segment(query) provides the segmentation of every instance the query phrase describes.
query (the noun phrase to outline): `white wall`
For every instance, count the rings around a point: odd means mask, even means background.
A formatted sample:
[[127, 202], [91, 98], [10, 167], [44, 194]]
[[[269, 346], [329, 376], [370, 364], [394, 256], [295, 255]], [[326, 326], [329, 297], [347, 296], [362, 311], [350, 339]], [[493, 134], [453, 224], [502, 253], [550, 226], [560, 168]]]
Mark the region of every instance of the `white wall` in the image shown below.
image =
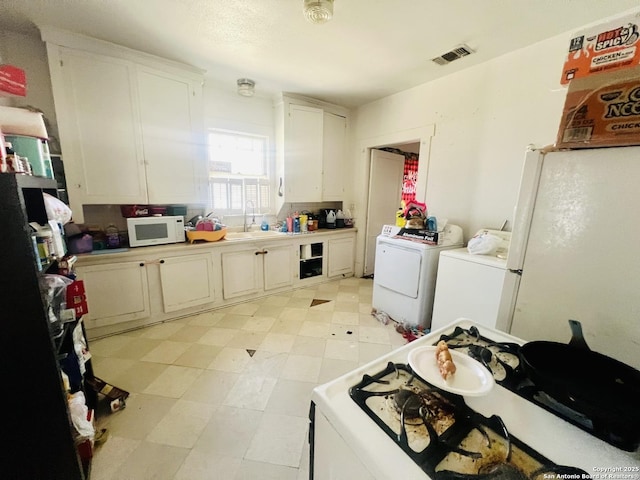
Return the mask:
[[235, 89], [235, 84], [232, 89], [227, 85], [220, 84], [210, 79], [206, 79], [203, 93], [204, 109], [204, 122], [205, 128], [218, 128], [239, 131], [268, 136], [272, 145], [274, 138], [274, 120], [273, 101], [271, 97], [263, 96], [245, 97], [238, 95]]
[[[431, 141], [430, 154], [421, 150], [420, 163], [429, 161], [425, 199], [430, 212], [462, 226], [467, 239], [480, 228], [500, 226], [506, 218], [511, 223], [526, 145], [542, 146], [554, 143], [566, 92], [559, 83], [561, 69], [570, 34], [567, 33], [480, 65], [362, 106], [355, 113], [352, 143], [355, 166], [353, 173], [353, 200], [359, 212], [364, 212], [368, 179], [368, 160], [362, 146], [368, 144], [366, 139], [409, 136], [417, 129], [435, 127], [435, 134]], [[363, 255], [364, 235], [358, 235], [358, 258]], [[366, 226], [359, 220], [357, 225], [360, 232]]]

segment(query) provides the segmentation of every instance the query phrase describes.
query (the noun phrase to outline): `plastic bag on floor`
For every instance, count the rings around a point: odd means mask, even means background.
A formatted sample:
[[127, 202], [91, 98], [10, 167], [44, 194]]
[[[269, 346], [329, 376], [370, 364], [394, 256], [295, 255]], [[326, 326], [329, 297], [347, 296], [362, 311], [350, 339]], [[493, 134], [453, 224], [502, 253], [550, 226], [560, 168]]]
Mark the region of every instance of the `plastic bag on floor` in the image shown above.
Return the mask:
[[95, 433], [95, 429], [92, 423], [88, 418], [89, 417], [85, 397], [83, 392], [79, 391], [69, 396], [68, 401], [71, 419], [77, 433], [76, 442], [80, 443], [87, 440], [93, 441]]
[[373, 316], [381, 323], [385, 325], [389, 323], [390, 319], [389, 315], [382, 311], [379, 311], [373, 308], [372, 312], [372, 316]]

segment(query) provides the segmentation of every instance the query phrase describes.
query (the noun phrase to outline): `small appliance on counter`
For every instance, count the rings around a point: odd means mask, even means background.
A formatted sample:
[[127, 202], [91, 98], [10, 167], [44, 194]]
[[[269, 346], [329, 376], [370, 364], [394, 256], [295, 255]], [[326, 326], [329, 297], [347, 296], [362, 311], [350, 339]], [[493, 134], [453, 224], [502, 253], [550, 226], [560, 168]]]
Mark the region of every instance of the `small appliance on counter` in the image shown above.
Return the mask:
[[135, 247], [167, 244], [185, 242], [185, 238], [184, 218], [181, 216], [155, 216], [153, 217], [135, 217], [127, 218], [127, 227], [130, 247]]
[[325, 210], [320, 210], [317, 216], [317, 227], [318, 229], [322, 229], [327, 228], [327, 211]]

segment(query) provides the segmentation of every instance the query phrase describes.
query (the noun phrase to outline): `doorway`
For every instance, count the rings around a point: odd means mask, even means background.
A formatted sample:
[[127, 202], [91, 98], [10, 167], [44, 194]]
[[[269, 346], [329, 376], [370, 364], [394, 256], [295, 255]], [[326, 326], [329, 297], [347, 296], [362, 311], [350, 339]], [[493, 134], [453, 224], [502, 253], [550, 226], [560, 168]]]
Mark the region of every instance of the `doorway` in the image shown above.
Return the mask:
[[395, 144], [371, 149], [367, 215], [367, 223], [365, 231], [365, 253], [363, 277], [374, 275], [376, 240], [384, 224], [394, 224], [396, 213], [403, 200], [406, 202], [415, 199], [420, 147], [419, 141], [405, 144]]

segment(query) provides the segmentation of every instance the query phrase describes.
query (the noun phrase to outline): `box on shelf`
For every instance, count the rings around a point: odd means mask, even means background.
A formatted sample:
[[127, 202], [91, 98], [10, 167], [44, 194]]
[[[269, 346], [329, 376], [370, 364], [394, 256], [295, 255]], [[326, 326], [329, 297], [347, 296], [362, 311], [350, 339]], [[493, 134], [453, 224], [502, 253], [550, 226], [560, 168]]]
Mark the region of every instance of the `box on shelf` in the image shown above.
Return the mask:
[[583, 148], [640, 145], [640, 66], [587, 77], [574, 80], [570, 83], [563, 111], [556, 143], [556, 148]]
[[75, 310], [76, 319], [88, 313], [88, 309], [84, 284], [82, 280], [76, 280], [66, 288], [66, 296], [67, 308]]
[[2, 64], [0, 67], [0, 96], [17, 96], [26, 97], [26, 78], [25, 71], [21, 68], [12, 65]]
[[166, 214], [172, 216], [186, 216], [187, 214], [187, 207], [184, 205], [170, 205], [166, 207]]
[[141, 217], [151, 216], [150, 209], [150, 205], [121, 205], [120, 207], [121, 213], [124, 218]]
[[0, 105], [0, 127], [4, 135], [10, 134], [36, 137], [47, 140], [48, 136], [42, 113], [33, 112], [23, 108], [4, 106]]
[[566, 84], [574, 80], [593, 75], [636, 66], [640, 65], [640, 12], [636, 12], [579, 32], [573, 36], [570, 42], [569, 50], [563, 68], [561, 83]]

